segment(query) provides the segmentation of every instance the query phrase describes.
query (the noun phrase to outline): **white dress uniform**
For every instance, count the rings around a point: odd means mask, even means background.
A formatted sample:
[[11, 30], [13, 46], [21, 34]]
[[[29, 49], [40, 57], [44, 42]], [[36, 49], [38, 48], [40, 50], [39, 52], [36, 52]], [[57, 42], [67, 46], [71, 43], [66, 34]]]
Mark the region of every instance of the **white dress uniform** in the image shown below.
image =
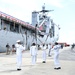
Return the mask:
[[23, 45], [17, 44], [14, 46], [16, 47], [16, 51], [17, 61], [17, 69], [20, 69], [21, 68], [22, 60], [22, 51], [25, 50], [25, 47], [21, 46]]
[[31, 46], [30, 49], [30, 53], [32, 57], [32, 65], [36, 64], [37, 56], [37, 47], [35, 46]]
[[55, 68], [56, 68], [60, 67], [59, 58], [59, 50], [61, 47], [61, 45], [55, 45], [53, 49], [54, 49], [54, 62]]
[[43, 63], [47, 62], [46, 61], [46, 46], [42, 46], [43, 54], [42, 52]]

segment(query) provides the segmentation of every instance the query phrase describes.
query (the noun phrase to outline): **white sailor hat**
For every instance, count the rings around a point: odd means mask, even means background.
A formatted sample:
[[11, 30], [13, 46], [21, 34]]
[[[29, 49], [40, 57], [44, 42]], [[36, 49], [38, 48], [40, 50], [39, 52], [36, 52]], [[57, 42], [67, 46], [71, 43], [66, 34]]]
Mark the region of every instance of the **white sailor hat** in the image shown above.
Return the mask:
[[15, 41], [18, 42], [22, 42], [19, 40]]

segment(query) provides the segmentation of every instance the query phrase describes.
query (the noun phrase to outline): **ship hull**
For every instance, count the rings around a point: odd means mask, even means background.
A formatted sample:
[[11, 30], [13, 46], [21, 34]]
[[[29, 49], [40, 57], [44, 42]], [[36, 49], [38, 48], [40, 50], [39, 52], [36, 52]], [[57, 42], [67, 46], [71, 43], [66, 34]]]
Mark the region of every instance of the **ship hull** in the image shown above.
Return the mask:
[[[22, 34], [12, 32], [3, 30], [0, 30], [0, 52], [6, 52], [6, 44], [9, 43], [10, 47], [10, 51], [12, 49], [12, 45], [15, 44], [18, 39], [23, 41], [23, 37]], [[24, 37], [25, 39], [25, 34]]]

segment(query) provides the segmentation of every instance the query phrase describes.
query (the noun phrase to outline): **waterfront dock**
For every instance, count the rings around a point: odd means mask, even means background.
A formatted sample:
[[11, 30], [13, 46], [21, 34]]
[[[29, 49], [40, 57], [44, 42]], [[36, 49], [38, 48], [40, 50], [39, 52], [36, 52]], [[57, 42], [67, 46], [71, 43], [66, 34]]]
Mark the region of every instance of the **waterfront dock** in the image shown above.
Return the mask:
[[48, 52], [47, 55], [47, 59], [46, 63], [42, 63], [42, 52], [40, 49], [38, 52], [36, 65], [31, 65], [31, 57], [29, 51], [25, 51], [23, 54], [22, 71], [21, 69], [21, 71], [17, 71], [16, 62], [16, 54], [5, 55], [7, 54], [5, 53], [0, 53], [0, 75], [75, 75], [75, 51], [74, 50], [72, 51], [70, 47], [65, 47], [62, 49], [60, 49], [60, 55], [59, 60], [60, 58], [61, 69], [59, 70], [55, 70], [54, 67], [54, 62], [53, 58], [54, 54], [52, 50], [52, 56], [50, 57], [48, 57]]

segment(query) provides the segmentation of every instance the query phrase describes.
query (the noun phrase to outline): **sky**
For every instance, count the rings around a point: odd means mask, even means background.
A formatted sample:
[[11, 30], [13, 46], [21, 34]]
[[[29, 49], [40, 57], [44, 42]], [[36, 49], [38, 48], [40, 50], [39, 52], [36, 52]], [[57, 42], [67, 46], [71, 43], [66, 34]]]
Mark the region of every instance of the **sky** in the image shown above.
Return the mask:
[[75, 26], [75, 0], [0, 0], [0, 11], [1, 11], [12, 16], [17, 18], [26, 22], [30, 22], [31, 24], [32, 18], [32, 12], [35, 11], [39, 11], [43, 8], [41, 8], [44, 3], [45, 3], [46, 9], [50, 10], [54, 10], [55, 11], [51, 12], [48, 14], [55, 24], [59, 25], [61, 29], [60, 29], [58, 33], [59, 33], [59, 40], [57, 41], [61, 42], [65, 42], [70, 44], [75, 43], [75, 28], [74, 30]]

